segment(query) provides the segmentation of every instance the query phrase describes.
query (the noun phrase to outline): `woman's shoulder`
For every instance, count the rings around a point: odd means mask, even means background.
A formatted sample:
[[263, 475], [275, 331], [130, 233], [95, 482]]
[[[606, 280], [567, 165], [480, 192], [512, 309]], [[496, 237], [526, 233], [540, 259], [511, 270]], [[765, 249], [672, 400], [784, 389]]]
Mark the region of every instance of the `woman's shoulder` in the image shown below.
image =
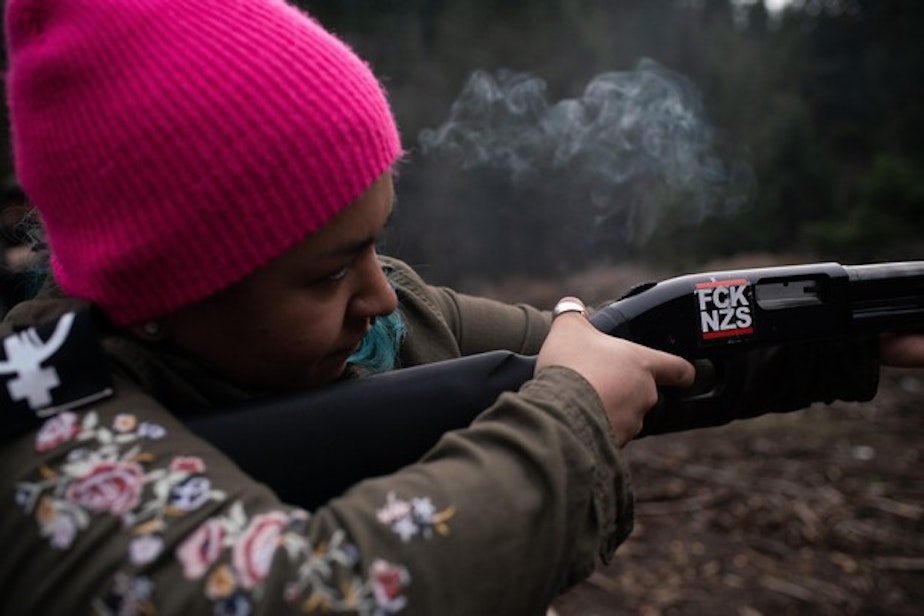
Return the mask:
[[409, 289], [418, 292], [426, 290], [429, 286], [418, 272], [409, 264], [403, 260], [394, 257], [383, 255], [379, 255], [379, 261], [383, 270], [394, 285], [404, 289]]

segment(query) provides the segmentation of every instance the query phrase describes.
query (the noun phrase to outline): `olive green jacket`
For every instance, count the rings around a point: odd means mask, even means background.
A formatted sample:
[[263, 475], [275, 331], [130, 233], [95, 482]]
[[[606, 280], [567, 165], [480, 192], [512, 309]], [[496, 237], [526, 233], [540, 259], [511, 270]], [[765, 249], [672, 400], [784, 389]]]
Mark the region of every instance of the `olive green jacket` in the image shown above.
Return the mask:
[[[505, 394], [467, 429], [448, 434], [423, 460], [393, 475], [365, 481], [312, 513], [280, 502], [268, 488], [252, 480], [213, 447], [192, 435], [169, 409], [219, 405], [246, 398], [250, 394], [205, 373], [188, 360], [112, 332], [103, 340], [117, 388], [113, 398], [48, 419], [39, 429], [2, 443], [0, 489], [7, 504], [0, 508], [0, 614], [136, 613], [141, 614], [285, 613], [436, 614], [540, 614], [559, 591], [590, 573], [598, 556], [608, 557], [630, 531], [632, 502], [626, 472], [597, 395], [579, 375], [562, 367], [545, 370], [517, 393]], [[408, 365], [496, 348], [536, 353], [549, 327], [548, 315], [524, 306], [510, 306], [427, 286], [405, 265], [388, 261], [409, 330], [401, 360]], [[44, 298], [18, 305], [6, 318], [2, 333], [53, 318], [82, 305], [66, 298]]]
[[[102, 337], [117, 392], [107, 400], [48, 419], [40, 428], [0, 444], [0, 495], [7, 495], [0, 511], [0, 614], [277, 614], [294, 613], [539, 615], [560, 591], [590, 574], [598, 558], [607, 560], [632, 529], [632, 500], [628, 474], [597, 395], [578, 374], [563, 368], [547, 368], [515, 393], [504, 394], [468, 428], [449, 433], [419, 462], [389, 476], [363, 481], [313, 512], [280, 502], [270, 489], [247, 476], [228, 458], [189, 432], [175, 412], [239, 403], [255, 396], [168, 349], [145, 345], [112, 329]], [[409, 330], [400, 358], [405, 366], [500, 348], [535, 354], [549, 329], [549, 315], [526, 306], [512, 306], [427, 285], [405, 264], [385, 258]], [[869, 398], [875, 392], [878, 374], [874, 355], [862, 344], [849, 351], [811, 347], [752, 357], [737, 368], [735, 407], [740, 416], [796, 409], [815, 401]], [[0, 328], [0, 336], [84, 306], [73, 299], [49, 296], [16, 306]], [[286, 472], [308, 474], [295, 464]]]

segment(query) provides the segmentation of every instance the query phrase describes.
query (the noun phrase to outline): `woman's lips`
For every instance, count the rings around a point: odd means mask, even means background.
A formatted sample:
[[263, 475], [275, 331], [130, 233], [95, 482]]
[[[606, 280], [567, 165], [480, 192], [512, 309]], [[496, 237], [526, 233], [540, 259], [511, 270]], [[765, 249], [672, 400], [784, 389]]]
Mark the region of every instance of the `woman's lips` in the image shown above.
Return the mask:
[[362, 347], [363, 339], [360, 339], [352, 345], [347, 345], [332, 353], [331, 352], [331, 357], [343, 360], [344, 361], [356, 352]]

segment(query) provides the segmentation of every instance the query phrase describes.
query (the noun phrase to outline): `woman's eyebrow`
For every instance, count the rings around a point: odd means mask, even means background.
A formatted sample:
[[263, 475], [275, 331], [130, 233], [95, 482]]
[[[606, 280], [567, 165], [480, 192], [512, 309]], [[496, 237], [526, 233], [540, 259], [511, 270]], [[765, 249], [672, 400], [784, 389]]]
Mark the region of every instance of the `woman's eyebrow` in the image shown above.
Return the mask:
[[363, 250], [376, 243], [378, 237], [367, 237], [355, 241], [343, 243], [324, 251], [320, 256], [323, 258], [335, 258], [353, 255], [363, 251]]
[[397, 203], [394, 198], [385, 221], [381, 228], [378, 232], [371, 236], [343, 243], [324, 252], [321, 257], [343, 257], [361, 252], [367, 248], [374, 245], [379, 241], [383, 231], [390, 225], [394, 218]]

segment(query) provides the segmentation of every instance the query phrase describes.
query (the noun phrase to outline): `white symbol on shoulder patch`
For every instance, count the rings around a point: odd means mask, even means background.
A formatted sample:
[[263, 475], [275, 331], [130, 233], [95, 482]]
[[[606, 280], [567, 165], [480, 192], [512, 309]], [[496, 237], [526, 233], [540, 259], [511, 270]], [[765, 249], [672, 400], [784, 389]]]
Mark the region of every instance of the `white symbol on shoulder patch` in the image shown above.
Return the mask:
[[14, 374], [18, 375], [7, 383], [7, 388], [13, 401], [26, 400], [32, 410], [38, 410], [52, 403], [51, 391], [61, 384], [55, 367], [42, 367], [41, 363], [58, 351], [67, 339], [75, 318], [74, 313], [66, 313], [57, 323], [52, 335], [47, 342], [43, 342], [34, 327], [8, 337], [4, 341], [6, 361], [0, 362], [0, 374]]

